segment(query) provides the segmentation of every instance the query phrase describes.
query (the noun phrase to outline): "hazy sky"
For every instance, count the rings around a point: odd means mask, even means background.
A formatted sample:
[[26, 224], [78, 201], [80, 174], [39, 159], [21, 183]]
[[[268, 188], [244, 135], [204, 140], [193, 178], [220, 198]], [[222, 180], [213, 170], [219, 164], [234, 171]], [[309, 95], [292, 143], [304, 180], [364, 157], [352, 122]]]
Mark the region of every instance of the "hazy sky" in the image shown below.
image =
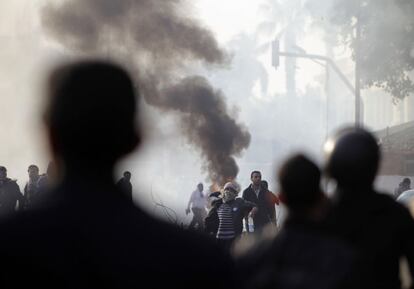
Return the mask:
[[[277, 71], [271, 65], [269, 43], [283, 28], [278, 26], [275, 32], [264, 35], [256, 32], [260, 23], [270, 18], [260, 5], [269, 1], [235, 0], [190, 0], [194, 14], [205, 26], [211, 29], [221, 45], [233, 55], [233, 61], [229, 68], [218, 70], [198, 69], [226, 94], [228, 103], [239, 120], [250, 129], [252, 140], [250, 147], [241, 158], [239, 180], [243, 187], [248, 185], [250, 171], [256, 169], [262, 170], [265, 178], [274, 184], [274, 158], [281, 160], [286, 152], [304, 148], [314, 154], [318, 153], [326, 132], [326, 110], [323, 106], [325, 71], [321, 65], [307, 60], [297, 61], [297, 88], [300, 95], [309, 95], [308, 99], [292, 102], [282, 97], [286, 90], [283, 59]], [[48, 159], [39, 113], [41, 109], [42, 97], [41, 83], [49, 65], [68, 52], [49, 40], [42, 30], [39, 19], [39, 8], [47, 1], [3, 0], [0, 4], [0, 37], [2, 44], [0, 51], [0, 139], [2, 146], [0, 153], [0, 163], [9, 168], [9, 176], [17, 179], [22, 187], [27, 177], [26, 169], [29, 164], [36, 162], [44, 172]], [[191, 147], [178, 132], [179, 121], [170, 115], [161, 115], [151, 107], [145, 113], [154, 122], [148, 121], [148, 128], [154, 128], [148, 134], [148, 139], [142, 150], [122, 163], [119, 170], [126, 168], [132, 171], [134, 184], [137, 189], [136, 196], [147, 207], [152, 208], [151, 192], [159, 200], [182, 213], [191, 192], [199, 181], [205, 181], [206, 174], [200, 169], [203, 163], [196, 148]], [[311, 26], [304, 20], [305, 31], [297, 43], [309, 53], [326, 54], [322, 30]], [[352, 121], [352, 97], [346, 95], [345, 87], [338, 85], [338, 89], [342, 91], [346, 100], [341, 102], [341, 109], [332, 111], [330, 117], [340, 119], [341, 123]], [[352, 74], [352, 63], [346, 60], [349, 56], [347, 51], [338, 49], [334, 52], [346, 74]], [[283, 107], [293, 107], [300, 103], [306, 105], [290, 111]], [[333, 121], [330, 130], [338, 124]], [[336, 106], [333, 99], [332, 107]]]

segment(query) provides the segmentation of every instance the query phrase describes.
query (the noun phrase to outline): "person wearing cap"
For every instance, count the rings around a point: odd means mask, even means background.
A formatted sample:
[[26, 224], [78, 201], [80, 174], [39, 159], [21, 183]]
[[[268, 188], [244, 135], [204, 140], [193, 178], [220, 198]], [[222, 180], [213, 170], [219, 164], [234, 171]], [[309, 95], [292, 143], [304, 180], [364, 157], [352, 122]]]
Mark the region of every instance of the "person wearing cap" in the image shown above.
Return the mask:
[[192, 193], [187, 206], [186, 212], [187, 216], [190, 212], [190, 207], [191, 205], [191, 210], [193, 213], [193, 217], [191, 222], [188, 228], [191, 229], [195, 229], [197, 225], [199, 230], [204, 230], [204, 219], [206, 215], [206, 209], [207, 201], [206, 197], [203, 192], [204, 187], [202, 183], [199, 183], [196, 190], [192, 192]]
[[234, 182], [227, 182], [224, 186], [221, 192], [221, 198], [213, 202], [211, 208], [205, 221], [206, 232], [215, 237], [219, 245], [226, 251], [230, 251], [232, 244], [237, 237], [241, 235], [243, 228], [243, 220], [245, 215], [250, 213], [254, 214], [257, 209], [256, 205], [253, 203], [245, 200], [241, 198], [237, 198], [240, 188], [238, 184]]
[[7, 177], [7, 170], [5, 166], [0, 166], [0, 216], [10, 215], [16, 211], [17, 202], [20, 210], [23, 207], [24, 199], [16, 180], [13, 180]]

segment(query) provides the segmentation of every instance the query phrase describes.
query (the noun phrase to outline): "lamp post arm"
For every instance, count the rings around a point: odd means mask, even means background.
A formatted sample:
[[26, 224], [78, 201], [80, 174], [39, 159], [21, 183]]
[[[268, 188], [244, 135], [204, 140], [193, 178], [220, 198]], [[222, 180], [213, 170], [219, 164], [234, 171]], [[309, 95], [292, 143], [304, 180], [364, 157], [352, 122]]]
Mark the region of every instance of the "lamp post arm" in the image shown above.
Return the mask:
[[335, 72], [344, 83], [353, 95], [355, 96], [355, 89], [348, 79], [346, 77], [331, 58], [321, 55], [313, 54], [299, 53], [283, 52], [279, 52], [278, 55], [281, 56], [290, 57], [301, 58], [305, 58], [324, 61], [329, 65], [332, 67]]

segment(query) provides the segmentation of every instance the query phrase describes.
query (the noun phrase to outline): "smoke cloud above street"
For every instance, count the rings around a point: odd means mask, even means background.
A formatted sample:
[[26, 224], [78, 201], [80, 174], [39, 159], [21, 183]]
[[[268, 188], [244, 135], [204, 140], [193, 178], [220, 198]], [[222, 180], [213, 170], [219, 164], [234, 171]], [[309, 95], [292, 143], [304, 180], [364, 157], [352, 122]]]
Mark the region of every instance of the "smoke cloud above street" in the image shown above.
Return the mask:
[[231, 58], [218, 44], [211, 32], [189, 16], [190, 9], [184, 1], [174, 0], [161, 1], [141, 0], [123, 0], [114, 2], [109, 0], [73, 0], [58, 4], [50, 3], [43, 8], [42, 15], [42, 24], [49, 36], [76, 54], [83, 55], [105, 56], [109, 54], [116, 54], [116, 59], [125, 62], [135, 74], [138, 85], [146, 102], [166, 112], [176, 113], [181, 121], [182, 131], [190, 143], [196, 146], [207, 161], [206, 169], [211, 180], [217, 183], [222, 183], [227, 179], [237, 177], [238, 169], [235, 158], [241, 154], [250, 144], [250, 135], [245, 126], [241, 125], [230, 113], [221, 92], [213, 87], [204, 76], [187, 74], [193, 65], [202, 64], [211, 69], [227, 66]]

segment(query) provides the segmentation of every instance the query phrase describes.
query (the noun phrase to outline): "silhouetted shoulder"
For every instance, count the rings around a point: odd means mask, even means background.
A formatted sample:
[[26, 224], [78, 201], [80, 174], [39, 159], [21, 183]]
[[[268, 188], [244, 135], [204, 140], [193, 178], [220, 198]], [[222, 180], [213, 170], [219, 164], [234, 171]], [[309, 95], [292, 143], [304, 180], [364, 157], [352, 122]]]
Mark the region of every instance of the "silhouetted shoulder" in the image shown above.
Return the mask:
[[412, 218], [408, 209], [403, 205], [397, 202], [390, 196], [384, 193], [377, 193], [375, 196], [375, 200], [374, 204], [375, 204], [380, 208], [386, 209], [389, 213], [390, 214], [392, 214], [401, 218], [405, 218], [412, 219]]
[[1, 278], [8, 285], [13, 283], [22, 273], [26, 277], [18, 285], [43, 284], [47, 288], [57, 287], [70, 288], [89, 288], [93, 287], [112, 288], [136, 288], [141, 284], [146, 284], [146, 288], [164, 288], [172, 284], [181, 288], [194, 288], [194, 284], [202, 280], [210, 287], [232, 288], [232, 273], [214, 280], [205, 277], [211, 269], [232, 272], [232, 262], [207, 238], [192, 232], [187, 232], [149, 216], [140, 209], [125, 201], [123, 197], [103, 194], [100, 203], [92, 211], [87, 207], [67, 199], [56, 206], [23, 213], [12, 220], [0, 225], [0, 254], [7, 265], [5, 269], [0, 272]]
[[266, 240], [257, 245], [247, 254], [239, 259], [237, 268], [243, 278], [244, 288], [318, 288], [348, 288], [345, 284], [352, 283], [350, 277], [353, 271], [352, 267], [355, 261], [355, 257], [354, 252], [351, 247], [339, 240], [312, 230], [304, 230], [304, 228], [284, 228], [273, 241]]

